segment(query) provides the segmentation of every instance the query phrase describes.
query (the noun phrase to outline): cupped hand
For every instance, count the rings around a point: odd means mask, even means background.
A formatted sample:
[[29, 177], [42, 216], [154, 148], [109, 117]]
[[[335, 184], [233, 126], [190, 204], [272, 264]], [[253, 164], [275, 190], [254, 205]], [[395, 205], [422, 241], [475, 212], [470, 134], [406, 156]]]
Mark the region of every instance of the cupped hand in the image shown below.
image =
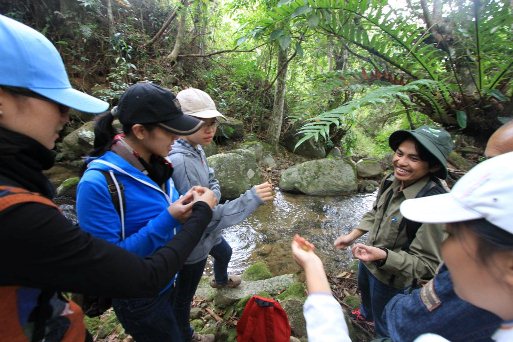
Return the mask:
[[294, 259], [303, 269], [306, 266], [312, 264], [322, 264], [320, 259], [314, 252], [314, 246], [303, 238], [298, 235], [296, 235], [292, 241], [291, 246]]
[[382, 260], [386, 258], [387, 256], [386, 252], [378, 247], [370, 246], [360, 243], [356, 243], [352, 248], [352, 252], [354, 257], [362, 261], [367, 262]]
[[193, 199], [192, 203], [194, 203], [198, 201], [202, 201], [206, 203], [211, 209], [215, 207], [216, 206], [218, 201], [216, 196], [214, 192], [208, 188], [199, 186], [195, 186], [189, 191], [192, 193]]
[[268, 201], [273, 200], [274, 196], [274, 194], [272, 186], [269, 182], [265, 182], [263, 183], [255, 186], [256, 193], [259, 198], [264, 202]]

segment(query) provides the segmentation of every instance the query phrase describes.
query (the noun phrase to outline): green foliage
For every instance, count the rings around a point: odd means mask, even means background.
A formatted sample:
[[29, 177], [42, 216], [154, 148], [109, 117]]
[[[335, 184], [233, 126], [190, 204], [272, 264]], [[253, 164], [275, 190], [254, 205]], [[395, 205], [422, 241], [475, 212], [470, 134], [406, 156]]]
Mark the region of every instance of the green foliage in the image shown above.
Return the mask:
[[363, 107], [372, 105], [377, 106], [381, 106], [391, 101], [399, 101], [408, 106], [415, 106], [410, 94], [417, 95], [424, 98], [431, 98], [429, 91], [434, 92], [438, 85], [438, 83], [428, 80], [418, 80], [405, 85], [394, 85], [384, 86], [368, 92], [362, 96], [346, 103], [339, 107], [325, 112], [311, 119], [304, 125], [300, 131], [304, 136], [297, 142], [296, 147], [308, 140], [314, 138], [316, 142], [321, 138], [328, 141], [330, 130], [332, 126], [349, 130], [355, 121], [355, 114]]
[[289, 298], [293, 298], [303, 300], [306, 298], [306, 291], [303, 283], [296, 282], [292, 284], [291, 284], [287, 289], [277, 296], [276, 295], [276, 299], [281, 300], [279, 301], [284, 300]]

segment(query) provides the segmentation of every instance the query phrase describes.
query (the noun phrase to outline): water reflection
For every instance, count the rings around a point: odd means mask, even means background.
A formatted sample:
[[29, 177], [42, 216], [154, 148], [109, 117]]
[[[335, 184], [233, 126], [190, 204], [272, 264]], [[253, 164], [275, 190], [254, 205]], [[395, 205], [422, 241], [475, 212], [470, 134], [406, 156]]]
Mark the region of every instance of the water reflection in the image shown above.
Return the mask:
[[[346, 266], [353, 257], [348, 250], [342, 251], [335, 250], [332, 243], [339, 235], [347, 233], [358, 224], [364, 213], [370, 209], [375, 198], [376, 194], [358, 194], [341, 197], [317, 197], [284, 193], [277, 191], [276, 196], [273, 203], [262, 206], [250, 217], [238, 225], [233, 226], [225, 230], [224, 237], [232, 247], [233, 253], [229, 268], [229, 272], [240, 273], [253, 262], [255, 257], [253, 252], [266, 245], [280, 245], [282, 249], [288, 249], [278, 256], [282, 258], [289, 255], [289, 244], [292, 236], [297, 232], [315, 244], [327, 268], [333, 270]], [[258, 259], [276, 258], [276, 253], [266, 256], [259, 256]]]

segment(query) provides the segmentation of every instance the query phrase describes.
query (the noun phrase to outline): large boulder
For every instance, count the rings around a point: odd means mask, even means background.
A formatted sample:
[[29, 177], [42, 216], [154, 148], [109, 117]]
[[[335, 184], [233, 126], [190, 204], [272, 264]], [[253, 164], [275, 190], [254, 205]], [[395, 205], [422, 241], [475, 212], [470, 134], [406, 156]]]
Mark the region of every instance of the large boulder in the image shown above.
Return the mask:
[[382, 177], [383, 169], [379, 160], [374, 159], [370, 158], [365, 158], [359, 160], [356, 164], [356, 168], [357, 174], [359, 178], [369, 178]]
[[257, 164], [255, 155], [253, 151], [243, 149], [235, 150], [228, 153], [222, 153], [207, 157], [209, 166], [215, 170], [216, 176], [220, 184], [223, 199], [233, 199], [238, 197], [253, 186], [262, 182], [261, 174]]
[[352, 193], [357, 190], [357, 182], [355, 170], [351, 164], [344, 160], [321, 159], [309, 161], [293, 166], [282, 173], [279, 186], [283, 191], [303, 193], [309, 195], [327, 196], [328, 195], [340, 195]]
[[225, 116], [225, 119], [220, 119], [219, 122], [220, 124], [216, 132], [215, 137], [221, 137], [226, 139], [235, 140], [242, 139], [244, 136], [244, 131], [243, 122], [237, 119]]
[[310, 158], [322, 158], [326, 157], [326, 151], [323, 145], [319, 141], [315, 141], [313, 138], [306, 141], [296, 148], [296, 145], [299, 140], [302, 139], [303, 135], [298, 133], [301, 126], [300, 124], [296, 124], [284, 133], [281, 139], [281, 144], [287, 148], [287, 150], [296, 154]]
[[94, 138], [94, 121], [89, 121], [83, 125], [66, 136], [63, 140], [61, 146], [61, 152], [58, 159], [69, 160], [78, 160], [82, 157], [86, 155], [93, 148]]

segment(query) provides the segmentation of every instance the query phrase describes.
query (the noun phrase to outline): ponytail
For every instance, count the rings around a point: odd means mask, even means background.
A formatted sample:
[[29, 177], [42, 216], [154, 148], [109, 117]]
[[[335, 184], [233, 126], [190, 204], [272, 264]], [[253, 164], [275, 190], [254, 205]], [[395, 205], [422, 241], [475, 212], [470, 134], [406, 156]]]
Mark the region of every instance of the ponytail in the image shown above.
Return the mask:
[[93, 150], [89, 155], [95, 157], [102, 155], [109, 150], [112, 145], [113, 140], [114, 136], [118, 133], [112, 124], [114, 120], [114, 116], [111, 112], [107, 112], [97, 117], [94, 129], [94, 136], [95, 134]]

